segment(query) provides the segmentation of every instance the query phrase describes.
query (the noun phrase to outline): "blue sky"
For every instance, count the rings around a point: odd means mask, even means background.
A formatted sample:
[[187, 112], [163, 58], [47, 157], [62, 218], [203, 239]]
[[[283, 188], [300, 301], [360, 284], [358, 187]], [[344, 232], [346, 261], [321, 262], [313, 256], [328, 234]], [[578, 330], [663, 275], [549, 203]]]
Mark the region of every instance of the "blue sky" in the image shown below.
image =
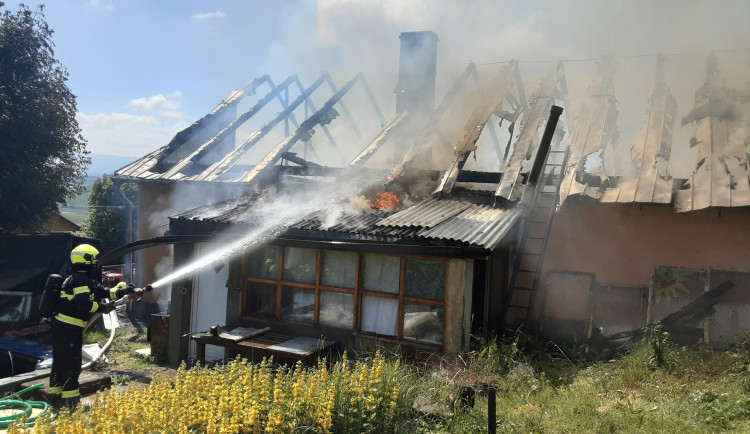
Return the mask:
[[[619, 62], [624, 70], [644, 71], [644, 83], [652, 82], [652, 62], [644, 53], [690, 53], [694, 57], [674, 57], [672, 64], [676, 87], [685, 87], [680, 113], [688, 111], [692, 93], [702, 80], [705, 54], [712, 50], [741, 50], [750, 47], [750, 2], [739, 0], [708, 2], [694, 0], [570, 1], [534, 0], [519, 2], [492, 0], [217, 0], [212, 2], [189, 0], [48, 0], [44, 2], [25, 0], [32, 9], [42, 2], [47, 22], [55, 32], [56, 56], [71, 75], [68, 85], [77, 98], [80, 125], [92, 153], [138, 157], [165, 145], [174, 134], [204, 115], [232, 90], [241, 88], [254, 78], [268, 73], [277, 83], [296, 72], [304, 83], [311, 83], [323, 69], [329, 71], [340, 85], [362, 70], [388, 117], [392, 114], [396, 80], [400, 32], [433, 29], [438, 35], [438, 100], [470, 60], [480, 64], [519, 59], [522, 73], [530, 77], [556, 59], [572, 60], [566, 66], [572, 91], [585, 88], [595, 65], [591, 59], [607, 54], [624, 57]], [[616, 91], [624, 107], [631, 97], [635, 103], [630, 116], [624, 109], [624, 124], [640, 125], [648, 89], [630, 92], [626, 78]], [[750, 62], [746, 51], [734, 51], [737, 65], [743, 65], [745, 78]], [[6, 0], [4, 10], [17, 11], [19, 2]], [[681, 67], [683, 58], [698, 66], [689, 71]], [[641, 80], [633, 77], [631, 85], [641, 89]], [[529, 83], [527, 93], [537, 85]]]

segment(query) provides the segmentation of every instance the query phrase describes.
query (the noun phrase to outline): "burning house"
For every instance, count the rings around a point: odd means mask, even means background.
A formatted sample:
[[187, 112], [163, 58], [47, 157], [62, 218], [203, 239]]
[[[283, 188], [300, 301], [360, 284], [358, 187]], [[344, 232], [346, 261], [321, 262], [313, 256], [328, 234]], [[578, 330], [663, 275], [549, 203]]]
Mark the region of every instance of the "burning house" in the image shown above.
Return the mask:
[[[266, 76], [226, 98], [216, 109], [177, 136], [166, 146], [117, 171], [117, 181], [140, 184], [138, 246], [156, 246], [139, 252], [140, 284], [162, 280], [169, 299], [169, 360], [197, 357], [222, 358], [226, 350], [282, 355], [327, 341], [350, 347], [390, 345], [418, 351], [457, 353], [468, 349], [471, 335], [498, 333], [526, 325], [558, 340], [606, 338], [663, 319], [686, 339], [728, 343], [731, 332], [750, 329], [741, 317], [747, 306], [745, 260], [749, 254], [743, 228], [749, 200], [745, 139], [739, 133], [748, 121], [741, 93], [723, 86], [716, 76], [719, 67], [709, 59], [708, 76], [685, 123], [694, 125], [699, 160], [691, 180], [674, 179], [667, 170], [677, 109], [659, 59], [645, 126], [631, 149], [632, 162], [625, 173], [608, 174], [605, 167], [590, 163], [617, 140], [618, 111], [614, 91], [615, 65], [611, 58], [602, 58], [584, 97], [571, 106], [563, 63], [553, 66], [528, 97], [515, 60], [490, 69], [470, 63], [436, 107], [435, 84], [438, 37], [430, 31], [401, 34], [401, 64], [396, 91], [396, 115], [386, 120], [360, 74], [338, 89], [326, 72], [307, 88], [294, 75], [277, 86]], [[216, 324], [265, 332], [245, 347], [185, 337]], [[271, 89], [242, 113], [243, 100], [264, 86]], [[274, 100], [283, 108], [269, 119], [255, 119]], [[356, 86], [363, 91], [356, 111], [347, 104]], [[156, 270], [163, 257], [172, 261], [172, 275]], [[191, 201], [165, 211], [164, 202], [177, 197]], [[343, 165], [321, 157], [323, 148], [333, 152]], [[476, 161], [479, 148], [487, 150], [493, 161]], [[272, 143], [253, 159], [249, 157], [264, 141]], [[689, 311], [674, 322], [670, 315], [682, 310]], [[725, 282], [719, 294], [710, 290]], [[365, 106], [370, 114], [357, 117]]]

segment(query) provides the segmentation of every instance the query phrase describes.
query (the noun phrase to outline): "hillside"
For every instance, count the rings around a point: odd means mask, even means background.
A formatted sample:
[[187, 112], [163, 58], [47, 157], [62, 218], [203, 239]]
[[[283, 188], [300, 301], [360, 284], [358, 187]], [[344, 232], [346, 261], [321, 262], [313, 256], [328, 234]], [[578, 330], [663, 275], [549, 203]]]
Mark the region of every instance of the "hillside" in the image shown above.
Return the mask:
[[100, 177], [104, 174], [112, 175], [115, 171], [136, 160], [138, 158], [132, 157], [127, 157], [108, 155], [92, 154], [88, 156], [91, 158], [92, 162], [87, 171], [89, 177], [91, 182], [96, 178]]
[[84, 184], [86, 188], [84, 192], [72, 200], [68, 201], [67, 206], [61, 206], [60, 209], [62, 216], [79, 225], [84, 221], [88, 214], [87, 204], [87, 200], [89, 189], [95, 180], [106, 174], [111, 175], [117, 170], [134, 161], [135, 157], [126, 157], [107, 155], [91, 154], [92, 163], [87, 170], [87, 176]]

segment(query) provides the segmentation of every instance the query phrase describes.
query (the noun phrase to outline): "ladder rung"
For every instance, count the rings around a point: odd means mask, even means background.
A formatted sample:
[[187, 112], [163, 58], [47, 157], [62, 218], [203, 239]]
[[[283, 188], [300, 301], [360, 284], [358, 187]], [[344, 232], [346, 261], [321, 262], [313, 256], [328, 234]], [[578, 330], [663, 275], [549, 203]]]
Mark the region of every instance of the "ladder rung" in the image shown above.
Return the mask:
[[516, 286], [516, 287], [512, 288], [515, 290], [528, 291], [530, 291], [534, 288], [528, 288]]
[[516, 285], [513, 289], [513, 291], [525, 291], [529, 292], [533, 291], [533, 288], [529, 288], [517, 286]]

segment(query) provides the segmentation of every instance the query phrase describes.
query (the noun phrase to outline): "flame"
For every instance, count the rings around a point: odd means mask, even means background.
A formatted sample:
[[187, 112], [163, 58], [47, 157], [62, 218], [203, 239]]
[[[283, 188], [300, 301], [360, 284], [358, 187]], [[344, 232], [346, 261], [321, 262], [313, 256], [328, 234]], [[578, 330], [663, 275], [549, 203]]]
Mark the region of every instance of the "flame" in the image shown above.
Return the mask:
[[401, 202], [397, 196], [397, 195], [392, 192], [385, 192], [381, 193], [377, 193], [374, 198], [374, 199], [370, 201], [370, 206], [379, 210], [386, 210], [394, 208], [400, 205]]

